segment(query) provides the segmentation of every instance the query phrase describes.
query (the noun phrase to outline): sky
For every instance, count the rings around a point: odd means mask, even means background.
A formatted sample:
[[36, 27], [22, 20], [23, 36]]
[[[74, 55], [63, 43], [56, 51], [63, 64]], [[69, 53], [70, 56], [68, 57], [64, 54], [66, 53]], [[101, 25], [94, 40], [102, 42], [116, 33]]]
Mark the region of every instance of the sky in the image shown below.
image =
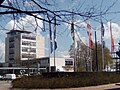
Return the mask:
[[[120, 4], [120, 0], [34, 0], [39, 3], [40, 3], [40, 5], [51, 10], [56, 11], [62, 10], [73, 11], [77, 13], [79, 13], [84, 16], [82, 16], [74, 15], [75, 30], [78, 34], [81, 40], [87, 45], [88, 45], [87, 25], [86, 16], [84, 15], [88, 15], [88, 11], [89, 12], [93, 13], [93, 17], [90, 18], [89, 21], [91, 25], [92, 29], [91, 28], [92, 34], [92, 39], [94, 42], [95, 38], [94, 40], [95, 35], [94, 34], [96, 30], [97, 34], [97, 40], [100, 44], [101, 42], [101, 27], [100, 20], [101, 18], [104, 25], [105, 31], [104, 39], [106, 44], [104, 45], [110, 49], [111, 45], [110, 32], [110, 21], [111, 19], [112, 32], [114, 39], [115, 46], [116, 45], [118, 45], [119, 40], [120, 36], [120, 10], [119, 6]], [[21, 15], [16, 16], [16, 20], [13, 19], [13, 15], [1, 15], [0, 18], [0, 52], [0, 62], [3, 62], [5, 58], [4, 59], [5, 49], [5, 42], [6, 32], [14, 28], [17, 29], [23, 29], [28, 30], [39, 35], [43, 36], [45, 39], [45, 46], [46, 56], [49, 56], [49, 38], [48, 23], [46, 23], [45, 30], [46, 31], [42, 31], [43, 25], [43, 21], [36, 19], [28, 15], [23, 14]], [[56, 21], [61, 25], [57, 25], [56, 35], [57, 37], [57, 42], [56, 57], [69, 57], [69, 53], [68, 52], [70, 48], [70, 46], [73, 42], [71, 35], [71, 30], [70, 32], [71, 27], [70, 24], [62, 22]], [[15, 7], [20, 8], [23, 10], [41, 10], [30, 0], [10, 0]], [[60, 17], [62, 18], [56, 18], [59, 19], [64, 20], [68, 22], [71, 22], [72, 18], [71, 15], [69, 15], [65, 17], [63, 16]], [[45, 16], [42, 14], [35, 14], [39, 17], [42, 18]], [[0, 7], [0, 12], [3, 11], [10, 10], [8, 9], [4, 9]], [[4, 5], [8, 5], [8, 2], [6, 1], [2, 4]], [[76, 36], [75, 39], [76, 41], [80, 39]], [[36, 32], [34, 32], [36, 27], [37, 26], [38, 26]], [[52, 33], [53, 31], [53, 24], [52, 26]], [[116, 46], [115, 50], [117, 50], [117, 46]], [[51, 55], [52, 58], [53, 54], [53, 52]], [[59, 12], [59, 15], [61, 15], [64, 13], [60, 14]], [[38, 22], [37, 24], [36, 26], [36, 21]], [[101, 11], [101, 15], [100, 17], [100, 13]], [[105, 13], [106, 11], [106, 15]]]

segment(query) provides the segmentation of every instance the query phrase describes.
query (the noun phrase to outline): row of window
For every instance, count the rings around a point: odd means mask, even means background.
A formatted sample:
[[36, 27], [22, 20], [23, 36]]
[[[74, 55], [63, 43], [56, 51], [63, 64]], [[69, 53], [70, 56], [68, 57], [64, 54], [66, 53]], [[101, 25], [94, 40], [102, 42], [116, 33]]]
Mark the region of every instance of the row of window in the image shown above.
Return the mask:
[[65, 65], [73, 65], [73, 61], [65, 61]]
[[24, 41], [22, 41], [22, 45], [31, 46], [36, 46], [36, 42]]
[[36, 48], [34, 48], [22, 47], [22, 51], [25, 52], [32, 52], [36, 53]]
[[22, 54], [22, 58], [36, 58], [36, 54]]
[[25, 39], [36, 40], [36, 36], [28, 35], [22, 35], [22, 39]]

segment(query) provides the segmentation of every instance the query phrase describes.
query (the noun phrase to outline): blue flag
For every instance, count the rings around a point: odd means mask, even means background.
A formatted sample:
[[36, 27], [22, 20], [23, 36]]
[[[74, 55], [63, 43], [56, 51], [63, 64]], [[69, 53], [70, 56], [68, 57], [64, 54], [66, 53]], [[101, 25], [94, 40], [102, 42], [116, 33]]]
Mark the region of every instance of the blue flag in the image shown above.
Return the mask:
[[101, 23], [101, 33], [104, 38], [104, 33], [105, 31], [104, 26], [102, 20]]

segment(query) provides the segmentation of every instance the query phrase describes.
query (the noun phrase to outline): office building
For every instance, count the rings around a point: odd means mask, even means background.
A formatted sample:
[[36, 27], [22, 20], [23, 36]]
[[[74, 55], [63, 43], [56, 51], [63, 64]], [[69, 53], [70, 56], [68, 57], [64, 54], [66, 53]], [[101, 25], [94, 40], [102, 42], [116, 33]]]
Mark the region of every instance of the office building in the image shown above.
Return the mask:
[[44, 38], [41, 36], [36, 35], [31, 33], [32, 32], [27, 31], [15, 30], [11, 30], [11, 31], [7, 33], [7, 36], [5, 40], [6, 41], [5, 44], [6, 45], [5, 48], [5, 62], [8, 63], [13, 63], [18, 62], [22, 60], [26, 60], [31, 59], [44, 57], [45, 56], [44, 43]]

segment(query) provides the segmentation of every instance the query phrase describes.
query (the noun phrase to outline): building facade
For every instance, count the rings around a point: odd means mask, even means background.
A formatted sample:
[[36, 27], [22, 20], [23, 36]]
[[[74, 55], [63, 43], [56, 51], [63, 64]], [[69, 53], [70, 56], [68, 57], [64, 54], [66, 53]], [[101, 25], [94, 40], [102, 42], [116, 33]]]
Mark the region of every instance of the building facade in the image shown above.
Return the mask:
[[22, 60], [26, 60], [31, 59], [43, 57], [45, 56], [44, 43], [44, 38], [41, 36], [35, 35], [28, 31], [12, 30], [11, 31], [7, 33], [7, 36], [5, 40], [6, 41], [5, 44], [6, 45], [5, 48], [5, 62], [8, 63], [13, 63], [18, 62]]

